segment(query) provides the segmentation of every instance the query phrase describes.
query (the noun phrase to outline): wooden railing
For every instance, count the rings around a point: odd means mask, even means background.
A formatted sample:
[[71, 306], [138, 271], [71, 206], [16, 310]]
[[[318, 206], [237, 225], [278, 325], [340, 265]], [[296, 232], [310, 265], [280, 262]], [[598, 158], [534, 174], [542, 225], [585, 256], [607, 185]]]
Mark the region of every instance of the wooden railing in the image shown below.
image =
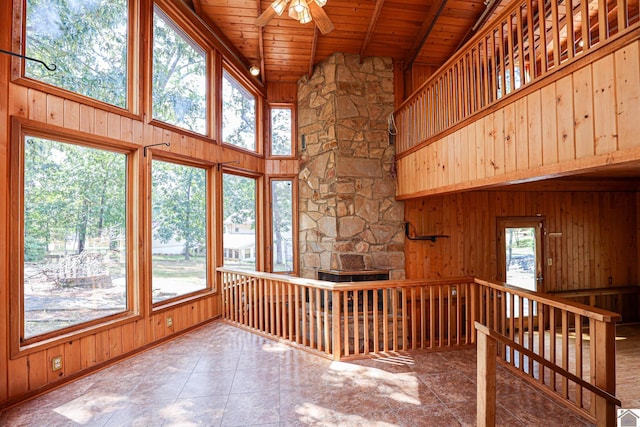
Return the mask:
[[424, 281], [388, 281], [335, 283], [256, 272], [242, 272], [220, 268], [223, 287], [224, 318], [235, 324], [302, 347], [335, 360], [373, 354], [422, 349], [441, 349], [471, 345], [473, 341], [472, 305], [465, 302], [472, 299], [473, 278]]
[[613, 395], [615, 391], [615, 323], [621, 318], [617, 314], [550, 296], [510, 287], [500, 283], [471, 278], [335, 283], [257, 272], [243, 272], [220, 268], [218, 272], [222, 287], [225, 319], [234, 324], [336, 360], [414, 350], [437, 350], [468, 347], [476, 344], [474, 322], [478, 322], [510, 341], [497, 346], [499, 360], [521, 376], [591, 419], [596, 420], [598, 404], [593, 386]]
[[572, 381], [577, 385], [593, 393], [596, 402], [595, 419], [598, 426], [611, 426], [616, 424], [616, 406], [621, 406], [621, 401], [610, 393], [557, 366], [543, 357], [476, 321], [475, 326], [478, 333], [477, 338], [477, 426], [495, 426], [496, 414], [496, 372], [495, 367], [498, 350], [498, 346], [512, 347], [537, 363], [553, 372]]
[[[597, 396], [589, 386], [594, 386], [611, 395], [615, 394], [615, 323], [621, 319], [618, 314], [555, 297], [510, 287], [503, 284], [475, 279], [478, 288], [478, 322], [508, 340], [511, 346], [502, 341], [497, 350], [500, 361], [542, 389], [552, 394], [562, 402], [574, 408], [593, 420], [597, 419], [599, 407]], [[591, 385], [585, 387], [585, 381]]]
[[396, 138], [397, 152], [401, 154], [427, 141], [480, 111], [494, 104], [504, 97], [521, 89], [557, 70], [616, 36], [640, 27], [638, 2], [631, 0], [544, 0], [516, 0], [497, 17], [485, 26], [395, 111], [395, 120], [398, 133]]

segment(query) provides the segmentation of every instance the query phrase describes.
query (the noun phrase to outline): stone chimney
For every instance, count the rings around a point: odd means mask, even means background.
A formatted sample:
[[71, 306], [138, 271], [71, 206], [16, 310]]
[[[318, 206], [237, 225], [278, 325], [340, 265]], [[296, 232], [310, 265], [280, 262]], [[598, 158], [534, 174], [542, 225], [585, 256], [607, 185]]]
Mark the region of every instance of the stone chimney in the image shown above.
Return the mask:
[[361, 64], [359, 56], [336, 53], [315, 67], [313, 76], [298, 81], [298, 136], [301, 165], [299, 179], [300, 271], [302, 277], [316, 278], [318, 269], [346, 271], [380, 269], [389, 270], [390, 279], [401, 279], [405, 278], [404, 261], [404, 204], [395, 200], [396, 179], [394, 157], [396, 148], [388, 143], [388, 117], [394, 111], [393, 75], [391, 58], [366, 58]]

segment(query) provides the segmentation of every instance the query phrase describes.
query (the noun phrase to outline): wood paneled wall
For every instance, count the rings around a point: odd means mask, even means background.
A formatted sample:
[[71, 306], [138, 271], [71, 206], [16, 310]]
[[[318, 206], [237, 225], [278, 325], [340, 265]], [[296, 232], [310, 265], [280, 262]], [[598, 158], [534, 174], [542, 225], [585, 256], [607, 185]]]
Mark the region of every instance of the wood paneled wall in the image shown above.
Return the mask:
[[401, 199], [475, 188], [527, 179], [554, 176], [640, 160], [640, 41], [640, 31], [629, 35], [634, 40], [612, 44], [605, 49], [601, 49], [526, 89], [505, 98], [503, 103], [470, 119], [447, 134], [415, 150], [399, 156], [398, 163], [398, 195]]
[[475, 191], [470, 192], [421, 198], [405, 202], [405, 217], [415, 228], [418, 234], [443, 234], [451, 237], [438, 239], [434, 243], [426, 241], [406, 241], [406, 272], [409, 279], [450, 277], [468, 275], [495, 280], [497, 272], [496, 218], [501, 217], [542, 215], [545, 228], [543, 247], [545, 261], [551, 258], [551, 265], [544, 264], [544, 285], [546, 290], [564, 290], [614, 286], [638, 285], [638, 208], [637, 193], [632, 191]]

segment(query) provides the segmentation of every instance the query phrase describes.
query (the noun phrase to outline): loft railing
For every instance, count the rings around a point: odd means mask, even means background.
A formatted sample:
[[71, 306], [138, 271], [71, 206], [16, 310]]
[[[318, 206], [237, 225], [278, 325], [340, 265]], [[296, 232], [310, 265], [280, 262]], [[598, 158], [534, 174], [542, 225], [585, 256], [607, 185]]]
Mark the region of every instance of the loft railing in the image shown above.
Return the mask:
[[638, 0], [548, 0], [544, 1], [528, 0], [516, 0], [488, 24], [407, 99], [395, 112], [397, 153], [401, 154], [428, 141], [433, 137], [494, 104], [506, 96], [528, 86], [605, 43], [614, 36], [631, 31], [640, 27]]
[[228, 322], [304, 349], [327, 358], [339, 360], [415, 350], [440, 350], [470, 347], [476, 344], [474, 322], [478, 322], [509, 340], [511, 345], [499, 344], [497, 350], [500, 362], [592, 420], [596, 421], [597, 395], [592, 392], [595, 387], [611, 395], [615, 394], [615, 324], [620, 318], [618, 314], [550, 296], [510, 287], [500, 283], [471, 278], [334, 283], [259, 272], [236, 271], [219, 267], [218, 272], [222, 285], [223, 316]]

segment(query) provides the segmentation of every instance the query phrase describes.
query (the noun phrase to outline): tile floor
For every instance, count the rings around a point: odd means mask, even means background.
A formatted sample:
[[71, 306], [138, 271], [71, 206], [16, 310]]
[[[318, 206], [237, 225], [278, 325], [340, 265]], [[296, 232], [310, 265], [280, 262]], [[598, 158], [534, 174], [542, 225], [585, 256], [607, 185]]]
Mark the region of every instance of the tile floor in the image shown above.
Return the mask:
[[[349, 363], [329, 361], [236, 328], [221, 321], [216, 321], [176, 339], [8, 410], [0, 415], [0, 426], [250, 426], [442, 426], [475, 425], [476, 391], [475, 350], [414, 354], [385, 359], [369, 359]], [[498, 424], [508, 426], [585, 426], [585, 421], [498, 366]]]

